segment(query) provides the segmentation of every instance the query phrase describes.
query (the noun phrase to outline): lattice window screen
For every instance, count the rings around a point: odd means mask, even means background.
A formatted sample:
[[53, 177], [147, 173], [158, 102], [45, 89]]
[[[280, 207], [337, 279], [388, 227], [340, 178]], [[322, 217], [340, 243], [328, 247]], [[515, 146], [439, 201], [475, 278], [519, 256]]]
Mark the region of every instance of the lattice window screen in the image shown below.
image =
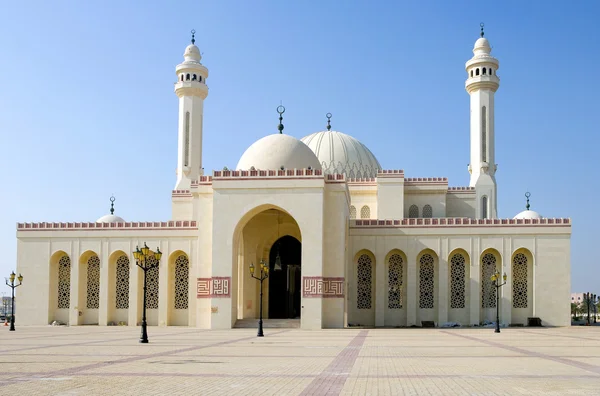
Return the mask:
[[116, 309], [129, 309], [129, 279], [130, 269], [129, 265], [130, 263], [128, 257], [123, 255], [117, 259], [116, 264], [116, 291], [115, 295], [116, 299]]
[[366, 206], [366, 205], [361, 208], [361, 219], [371, 219], [370, 210], [369, 206]]
[[174, 309], [188, 309], [189, 281], [189, 263], [188, 258], [184, 255], [180, 255], [175, 262], [175, 290]]
[[363, 254], [358, 258], [357, 273], [357, 309], [371, 309], [372, 305], [371, 301], [372, 299], [372, 260], [367, 254]]
[[419, 279], [420, 289], [419, 307], [422, 309], [427, 309], [434, 308], [434, 259], [432, 255], [428, 254], [423, 254], [420, 259]]
[[465, 283], [466, 265], [466, 261], [463, 255], [457, 253], [452, 256], [451, 261], [451, 294], [450, 298], [451, 302], [451, 308], [465, 308]]
[[[158, 309], [159, 301], [159, 268], [158, 266], [147, 271], [147, 292], [146, 309]], [[156, 263], [156, 259], [151, 256], [148, 260], [148, 264], [152, 265]]]
[[419, 216], [419, 209], [417, 205], [411, 205], [409, 209], [409, 218], [418, 218]]
[[350, 219], [356, 219], [357, 211], [355, 206], [350, 206]]
[[514, 256], [513, 261], [512, 275], [513, 283], [513, 308], [528, 308], [527, 295], [528, 279], [527, 281], [528, 261], [526, 255], [522, 253], [519, 253]]
[[87, 262], [87, 302], [86, 307], [89, 309], [98, 309], [99, 307], [100, 274], [100, 261], [98, 256], [91, 256]]
[[428, 204], [423, 207], [423, 218], [432, 218], [432, 209], [431, 205], [428, 205]]
[[71, 265], [70, 258], [65, 255], [60, 258], [58, 265], [58, 309], [70, 309], [70, 287]]
[[392, 254], [389, 259], [388, 272], [388, 309], [401, 309], [403, 301], [402, 302], [403, 270], [403, 258], [398, 254]]
[[482, 258], [481, 272], [482, 304], [482, 308], [496, 308], [496, 288], [491, 280], [491, 276], [495, 274], [496, 268], [496, 256], [490, 253], [486, 253]]

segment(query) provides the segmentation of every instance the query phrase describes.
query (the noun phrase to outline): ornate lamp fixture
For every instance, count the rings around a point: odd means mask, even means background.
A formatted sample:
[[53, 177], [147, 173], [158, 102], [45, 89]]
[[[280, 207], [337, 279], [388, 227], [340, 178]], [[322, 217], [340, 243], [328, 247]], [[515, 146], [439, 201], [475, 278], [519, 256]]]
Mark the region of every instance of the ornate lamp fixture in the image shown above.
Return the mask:
[[[11, 320], [10, 327], [9, 331], [15, 331], [15, 313], [14, 315], [15, 299], [14, 292], [16, 287], [20, 286], [22, 283], [23, 277], [20, 273], [18, 277], [16, 277], [16, 275], [13, 270], [10, 275], [10, 277], [11, 278], [7, 279], [5, 277], [6, 285], [11, 288], [12, 295], [11, 300]], [[15, 278], [17, 278], [19, 282], [18, 284], [15, 284]]]
[[496, 272], [491, 276], [491, 280], [496, 288], [496, 298], [497, 296], [496, 307], [497, 309], [495, 333], [500, 333], [499, 314], [499, 302], [500, 304], [499, 291], [500, 287], [501, 287], [506, 284], [507, 277], [506, 273], [503, 274], [502, 279], [503, 279], [503, 283], [499, 284], [500, 278], [500, 274], [496, 269]]
[[267, 279], [269, 275], [269, 266], [264, 260], [260, 260], [260, 274], [257, 276], [255, 276], [255, 267], [253, 263], [250, 264], [250, 272], [252, 277], [260, 282], [260, 290], [259, 313], [259, 324], [257, 336], [262, 337], [264, 336], [263, 329], [263, 281]]
[[[158, 267], [162, 256], [162, 251], [161, 253], [158, 247], [156, 252], [151, 252], [150, 248], [144, 242], [144, 247], [140, 248], [136, 246], [136, 249], [133, 253], [137, 266], [142, 269], [144, 274], [143, 281], [143, 313], [142, 318], [140, 343], [148, 343], [146, 313], [147, 275], [147, 271]], [[154, 261], [150, 259], [154, 257]]]

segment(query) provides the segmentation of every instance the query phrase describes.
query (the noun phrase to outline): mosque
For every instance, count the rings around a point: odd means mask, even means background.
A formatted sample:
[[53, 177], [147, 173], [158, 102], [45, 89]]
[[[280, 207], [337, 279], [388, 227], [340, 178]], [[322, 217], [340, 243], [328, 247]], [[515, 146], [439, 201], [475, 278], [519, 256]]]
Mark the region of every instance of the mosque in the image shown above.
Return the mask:
[[[482, 31], [473, 48], [473, 57], [466, 62], [466, 90], [470, 97], [470, 185], [451, 188], [446, 177], [407, 177], [401, 169], [383, 169], [374, 154], [360, 141], [330, 127], [299, 139], [283, 133], [283, 107], [279, 107], [279, 132], [260, 138], [243, 153], [234, 171], [226, 168], [205, 175], [202, 167], [204, 102], [208, 95], [209, 74], [193, 36], [184, 53], [184, 61], [176, 66], [175, 93], [179, 99], [177, 179], [172, 194], [172, 221], [128, 222], [113, 212], [93, 222], [64, 223], [46, 222], [17, 224], [17, 269], [26, 279], [18, 290], [19, 323], [41, 325], [56, 322], [71, 325], [140, 325], [144, 300], [149, 325], [226, 329], [259, 317], [261, 284], [250, 275], [269, 271], [264, 284], [263, 317], [290, 321], [304, 329], [339, 328], [358, 326], [392, 327], [442, 325], [451, 321], [469, 327], [495, 320], [497, 303], [501, 325], [527, 325], [529, 317], [540, 318], [544, 326], [570, 326], [570, 219], [544, 217], [530, 209], [528, 195], [526, 210], [509, 219], [498, 218], [495, 149], [494, 96], [500, 84], [499, 63]], [[157, 265], [147, 271], [147, 295], [143, 299], [143, 272], [136, 264], [135, 250], [146, 245], [151, 248], [150, 257]], [[491, 278], [495, 273], [506, 274], [506, 284], [498, 289]], [[157, 247], [163, 256], [151, 255]]]

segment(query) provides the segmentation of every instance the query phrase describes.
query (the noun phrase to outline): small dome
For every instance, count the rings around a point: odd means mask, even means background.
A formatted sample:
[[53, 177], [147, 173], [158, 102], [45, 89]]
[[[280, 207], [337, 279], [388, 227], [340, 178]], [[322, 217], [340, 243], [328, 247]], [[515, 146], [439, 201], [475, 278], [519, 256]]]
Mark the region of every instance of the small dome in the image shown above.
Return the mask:
[[244, 152], [237, 165], [236, 169], [241, 170], [248, 170], [252, 168], [266, 170], [277, 170], [283, 167], [286, 169], [298, 169], [311, 168], [317, 170], [321, 170], [321, 166], [318, 159], [308, 146], [299, 140], [291, 136], [277, 133], [262, 138], [255, 142]]
[[515, 216], [514, 219], [542, 219], [542, 217], [538, 212], [531, 210], [524, 210]]
[[475, 42], [475, 44], [473, 50], [474, 53], [478, 53], [475, 51], [481, 51], [489, 53], [491, 52], [491, 47], [488, 40], [486, 38], [482, 37]]
[[194, 44], [191, 44], [186, 47], [184, 54], [184, 58], [186, 62], [200, 62], [201, 58], [201, 56], [199, 48]]
[[96, 223], [113, 223], [124, 222], [126, 221], [122, 218], [118, 216], [112, 214], [108, 214], [103, 216], [96, 221]]
[[349, 178], [368, 178], [377, 176], [378, 171], [382, 169], [380, 164], [371, 151], [363, 144], [353, 137], [341, 132], [333, 131], [320, 131], [307, 136], [301, 139], [316, 155], [325, 173], [332, 174], [336, 173], [340, 174], [344, 174]]

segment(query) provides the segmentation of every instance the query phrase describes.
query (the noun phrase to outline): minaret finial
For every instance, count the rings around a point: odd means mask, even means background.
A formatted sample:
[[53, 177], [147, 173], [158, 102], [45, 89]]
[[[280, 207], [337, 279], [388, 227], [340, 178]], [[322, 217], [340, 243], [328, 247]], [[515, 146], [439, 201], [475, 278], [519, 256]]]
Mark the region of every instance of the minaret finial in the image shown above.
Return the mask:
[[526, 210], [530, 210], [529, 196], [530, 198], [531, 194], [528, 192], [526, 192], [525, 194], [526, 200], [527, 198]]
[[195, 34], [196, 32], [193, 28], [191, 31], [192, 36], [191, 43], [194, 44], [195, 44]]
[[282, 115], [285, 111], [285, 107], [282, 105], [281, 105], [277, 107], [277, 111], [279, 114], [279, 122], [278, 129], [280, 134], [282, 134], [284, 127], [283, 123], [282, 122], [283, 118]]
[[327, 123], [328, 123], [327, 126], [327, 130], [330, 131], [331, 129], [330, 119], [332, 118], [332, 114], [331, 113], [327, 113], [326, 116], [328, 120]]
[[480, 37], [482, 37], [483, 39], [484, 35], [484, 23], [482, 23], [484, 22], [480, 23], [481, 32], [480, 33]]
[[111, 205], [110, 214], [113, 215], [114, 213], [114, 205], [115, 197], [113, 196], [111, 196], [110, 201], [111, 201]]

